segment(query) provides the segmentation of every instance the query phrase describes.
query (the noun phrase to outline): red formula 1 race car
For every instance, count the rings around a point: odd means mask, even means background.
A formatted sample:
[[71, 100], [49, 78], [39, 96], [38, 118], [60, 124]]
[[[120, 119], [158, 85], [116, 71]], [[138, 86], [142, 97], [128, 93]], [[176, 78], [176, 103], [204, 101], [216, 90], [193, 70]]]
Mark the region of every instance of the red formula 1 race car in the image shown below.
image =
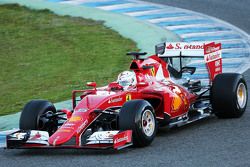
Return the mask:
[[[246, 108], [248, 96], [246, 82], [241, 74], [233, 73], [222, 73], [221, 44], [213, 43], [164, 43], [156, 46], [156, 54], [146, 58], [142, 57], [147, 53], [127, 53], [133, 57], [129, 72], [125, 71], [119, 74], [117, 81], [111, 83], [104, 87], [97, 88], [95, 82], [86, 83], [91, 89], [73, 91], [72, 102], [73, 100], [73, 109], [66, 109], [56, 110], [53, 104], [45, 100], [33, 100], [26, 104], [21, 114], [20, 121], [20, 129], [12, 133], [7, 136], [7, 148], [92, 148], [103, 149], [110, 148], [119, 149], [127, 147], [131, 145], [141, 147], [149, 145], [155, 138], [158, 127], [166, 126], [169, 127], [184, 125], [200, 119], [208, 117], [214, 114], [220, 118], [237, 118], [242, 116]], [[202, 84], [200, 80], [186, 80], [180, 79], [186, 73], [191, 74], [195, 73], [196, 67], [184, 66], [184, 59], [198, 58], [201, 57], [208, 70], [209, 77], [209, 81], [206, 85]], [[178, 62], [178, 67], [174, 66]]]

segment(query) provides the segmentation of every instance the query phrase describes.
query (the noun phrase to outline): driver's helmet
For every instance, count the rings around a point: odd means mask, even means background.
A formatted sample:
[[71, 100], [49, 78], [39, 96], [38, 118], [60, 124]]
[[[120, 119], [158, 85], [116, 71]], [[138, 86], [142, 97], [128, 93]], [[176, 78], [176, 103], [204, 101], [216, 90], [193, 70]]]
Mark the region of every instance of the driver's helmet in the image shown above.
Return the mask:
[[117, 81], [119, 85], [124, 86], [122, 87], [126, 90], [129, 86], [135, 86], [136, 84], [136, 76], [134, 72], [129, 71], [125, 71], [121, 73], [118, 75], [118, 77]]

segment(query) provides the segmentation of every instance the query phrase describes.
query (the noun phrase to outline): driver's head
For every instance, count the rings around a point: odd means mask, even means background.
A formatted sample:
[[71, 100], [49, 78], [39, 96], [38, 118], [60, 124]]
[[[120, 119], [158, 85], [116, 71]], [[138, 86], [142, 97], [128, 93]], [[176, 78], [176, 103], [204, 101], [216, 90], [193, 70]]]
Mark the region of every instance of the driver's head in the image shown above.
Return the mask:
[[119, 85], [124, 86], [122, 87], [126, 90], [129, 86], [135, 86], [136, 84], [136, 76], [134, 72], [129, 71], [125, 71], [121, 73], [118, 75], [117, 83], [118, 81]]

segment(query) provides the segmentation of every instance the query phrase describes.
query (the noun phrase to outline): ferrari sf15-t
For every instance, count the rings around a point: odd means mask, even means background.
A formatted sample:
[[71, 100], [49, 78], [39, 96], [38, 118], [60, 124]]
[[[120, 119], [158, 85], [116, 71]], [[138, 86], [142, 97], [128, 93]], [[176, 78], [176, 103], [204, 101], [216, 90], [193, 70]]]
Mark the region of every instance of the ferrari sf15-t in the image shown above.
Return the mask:
[[[156, 45], [156, 54], [148, 57], [143, 53], [131, 52], [127, 54], [133, 57], [129, 70], [119, 74], [117, 81], [109, 83], [106, 87], [97, 87], [95, 82], [86, 83], [90, 88], [86, 90], [74, 90], [72, 94], [72, 109], [56, 109], [54, 105], [48, 101], [44, 100], [33, 100], [27, 103], [21, 113], [19, 127], [21, 129], [7, 135], [7, 148], [89, 148], [104, 149], [108, 148], [119, 149], [133, 145], [139, 147], [147, 146], [154, 140], [158, 127], [170, 127], [180, 126], [214, 115], [220, 118], [237, 118], [242, 116], [246, 108], [248, 95], [246, 82], [241, 74], [233, 73], [222, 73], [221, 43], [185, 43], [177, 42], [175, 43], [165, 43]], [[184, 79], [183, 75], [187, 74], [191, 76], [196, 72], [196, 67], [186, 65], [190, 60], [204, 63], [208, 71], [208, 80], [190, 79]]]

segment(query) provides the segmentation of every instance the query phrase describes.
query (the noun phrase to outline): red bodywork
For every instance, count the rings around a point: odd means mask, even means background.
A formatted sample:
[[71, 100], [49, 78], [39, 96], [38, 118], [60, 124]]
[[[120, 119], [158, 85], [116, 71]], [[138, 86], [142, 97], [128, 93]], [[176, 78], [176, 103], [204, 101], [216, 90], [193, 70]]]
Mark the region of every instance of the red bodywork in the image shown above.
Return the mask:
[[[136, 99], [143, 99], [149, 101], [154, 108], [157, 119], [163, 120], [166, 115], [171, 119], [177, 117], [184, 115], [188, 112], [189, 107], [196, 99], [196, 95], [188, 92], [186, 89], [172, 82], [169, 76], [169, 72], [167, 70], [167, 63], [155, 55], [154, 55], [144, 60], [138, 59], [133, 60], [129, 68], [135, 72], [137, 80], [137, 85], [125, 91], [121, 90], [118, 84], [114, 82], [105, 87], [82, 91], [73, 91], [73, 101], [74, 111], [71, 116], [71, 111], [63, 110], [67, 115], [68, 119], [49, 139], [49, 144], [55, 146], [61, 145], [67, 142], [74, 137], [75, 137], [76, 146], [81, 146], [81, 142], [80, 138], [83, 133], [89, 126], [92, 122], [96, 120], [101, 113], [95, 111], [101, 110], [104, 111], [109, 108], [114, 107], [121, 107], [126, 101]], [[80, 102], [75, 107], [76, 99], [76, 93], [80, 92], [82, 93]]]

